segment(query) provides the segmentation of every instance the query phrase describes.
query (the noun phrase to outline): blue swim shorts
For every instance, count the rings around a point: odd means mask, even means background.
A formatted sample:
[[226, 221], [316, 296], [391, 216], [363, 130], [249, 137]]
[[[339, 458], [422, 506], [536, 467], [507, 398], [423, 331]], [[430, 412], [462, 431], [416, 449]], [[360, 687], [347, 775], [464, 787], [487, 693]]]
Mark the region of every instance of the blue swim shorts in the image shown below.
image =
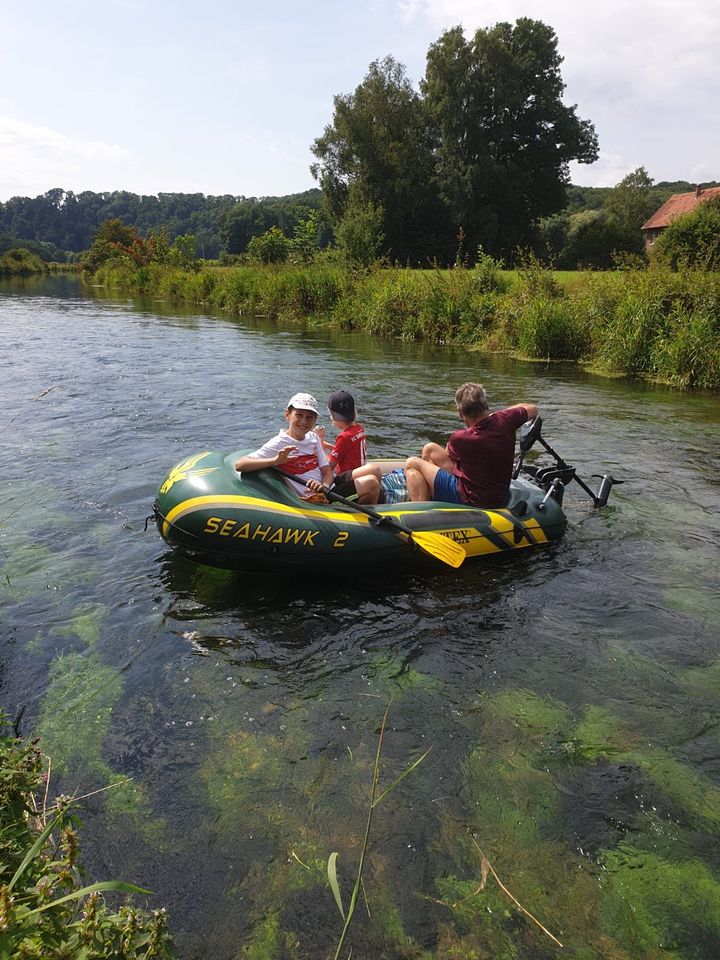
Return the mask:
[[454, 503], [463, 503], [458, 488], [458, 478], [441, 468], [435, 475], [433, 491], [433, 500]]

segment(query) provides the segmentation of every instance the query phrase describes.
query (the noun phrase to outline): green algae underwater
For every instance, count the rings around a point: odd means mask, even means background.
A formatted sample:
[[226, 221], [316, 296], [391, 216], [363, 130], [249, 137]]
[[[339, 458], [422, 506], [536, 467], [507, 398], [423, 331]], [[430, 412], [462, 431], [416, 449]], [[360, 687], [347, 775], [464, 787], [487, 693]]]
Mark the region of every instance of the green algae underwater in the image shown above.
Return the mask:
[[[343, 925], [328, 877], [328, 857], [336, 851], [339, 891], [347, 906], [361, 852], [382, 720], [389, 705], [379, 772], [381, 790], [430, 750], [374, 812], [362, 888], [344, 950], [355, 958], [629, 958], [704, 960], [720, 953], [720, 616], [713, 563], [720, 531], [716, 399], [594, 379], [560, 368], [495, 362], [478, 372], [475, 359], [392, 346], [386, 351], [352, 338], [138, 308], [134, 303], [100, 303], [45, 288], [6, 299], [1, 324], [28, 398], [57, 382], [57, 389], [21, 413], [8, 376], [0, 386], [7, 418], [21, 414], [0, 436], [6, 464], [0, 517], [2, 702], [52, 759], [52, 786], [77, 795], [108, 787], [83, 804], [83, 847], [90, 879], [110, 876], [152, 889], [151, 907], [166, 906], [182, 958], [333, 958]], [[362, 415], [375, 450], [386, 456], [452, 430], [452, 386], [465, 379], [484, 379], [498, 402], [535, 398], [544, 408], [552, 445], [579, 463], [611, 469], [628, 480], [606, 512], [593, 514], [578, 498], [568, 497], [569, 534], [556, 550], [424, 577], [317, 578], [311, 571], [283, 582], [199, 568], [171, 555], [143, 524], [157, 484], [171, 463], [208, 444], [251, 447], [260, 425], [274, 425], [287, 388], [268, 389], [268, 368], [286, 384], [311, 385], [320, 395], [357, 378], [362, 363]], [[63, 344], [40, 361], [38, 343]]]

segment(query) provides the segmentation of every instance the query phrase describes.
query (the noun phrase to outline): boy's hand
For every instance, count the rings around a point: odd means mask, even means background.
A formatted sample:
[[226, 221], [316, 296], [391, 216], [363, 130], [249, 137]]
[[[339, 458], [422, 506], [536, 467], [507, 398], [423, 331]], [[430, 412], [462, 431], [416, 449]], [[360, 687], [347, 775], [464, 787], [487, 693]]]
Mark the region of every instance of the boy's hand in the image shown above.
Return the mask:
[[275, 465], [279, 466], [287, 462], [291, 455], [297, 452], [297, 448], [293, 446], [288, 446], [283, 448], [278, 452], [276, 456]]
[[305, 482], [307, 487], [307, 488], [315, 492], [320, 492], [327, 493], [327, 486], [320, 481], [312, 479]]
[[316, 426], [314, 430], [315, 433], [318, 437], [323, 444], [325, 440], [325, 427], [320, 426]]

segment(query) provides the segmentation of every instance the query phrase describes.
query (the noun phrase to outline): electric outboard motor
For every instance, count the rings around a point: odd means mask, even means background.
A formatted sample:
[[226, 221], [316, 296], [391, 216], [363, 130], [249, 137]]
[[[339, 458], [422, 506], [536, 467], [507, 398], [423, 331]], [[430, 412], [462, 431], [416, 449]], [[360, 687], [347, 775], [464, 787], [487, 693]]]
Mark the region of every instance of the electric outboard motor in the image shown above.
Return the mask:
[[[601, 481], [596, 494], [578, 475], [574, 467], [566, 462], [545, 440], [541, 435], [542, 421], [539, 415], [527, 422], [520, 428], [519, 443], [519, 455], [512, 474], [513, 480], [518, 477], [521, 470], [533, 479], [548, 492], [539, 507], [541, 511], [550, 497], [562, 504], [565, 488], [573, 479], [591, 499], [595, 508], [601, 508], [606, 505], [613, 486], [623, 482], [614, 478], [611, 474], [593, 475]], [[555, 466], [551, 467], [524, 466], [524, 456], [537, 441], [555, 460]]]

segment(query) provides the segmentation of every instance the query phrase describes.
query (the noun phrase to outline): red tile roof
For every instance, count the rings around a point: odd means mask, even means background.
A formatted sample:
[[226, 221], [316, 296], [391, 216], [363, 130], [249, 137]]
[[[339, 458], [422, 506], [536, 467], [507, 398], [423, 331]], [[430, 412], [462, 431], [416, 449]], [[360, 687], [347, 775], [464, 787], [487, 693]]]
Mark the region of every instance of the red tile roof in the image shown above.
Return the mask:
[[716, 196], [720, 196], [720, 187], [710, 187], [695, 191], [673, 195], [660, 207], [656, 213], [645, 222], [642, 227], [643, 230], [667, 227], [677, 217], [693, 210], [698, 203]]

